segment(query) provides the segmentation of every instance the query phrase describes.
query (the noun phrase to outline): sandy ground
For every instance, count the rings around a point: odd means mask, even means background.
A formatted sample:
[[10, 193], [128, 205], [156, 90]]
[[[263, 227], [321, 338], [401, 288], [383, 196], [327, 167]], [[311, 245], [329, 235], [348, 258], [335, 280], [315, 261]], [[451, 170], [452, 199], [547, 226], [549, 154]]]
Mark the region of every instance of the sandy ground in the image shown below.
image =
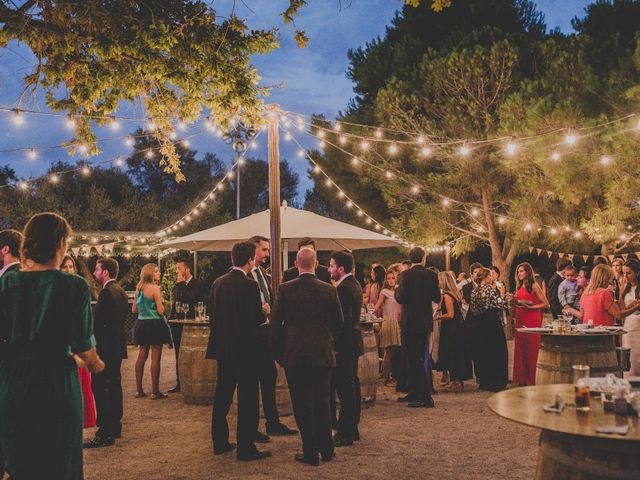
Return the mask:
[[[487, 409], [486, 402], [491, 394], [478, 391], [474, 382], [466, 382], [464, 394], [455, 394], [442, 392], [435, 396], [436, 408], [412, 410], [396, 401], [398, 395], [389, 388], [379, 386], [377, 403], [371, 408], [364, 410], [360, 429], [362, 440], [353, 446], [337, 449], [337, 459], [314, 468], [294, 462], [293, 456], [300, 448], [299, 437], [276, 437], [267, 445], [258, 445], [259, 449], [269, 448], [273, 454], [271, 458], [255, 462], [236, 462], [234, 453], [213, 457], [210, 436], [211, 406], [184, 405], [180, 394], [171, 395], [167, 400], [136, 399], [133, 365], [137, 351], [131, 348], [128, 360], [123, 363], [124, 408], [123, 437], [112, 447], [85, 451], [85, 478], [89, 480], [108, 479], [253, 479], [354, 478], [383, 479], [392, 478], [451, 479], [530, 479], [534, 477], [538, 447], [538, 431], [500, 418]], [[165, 350], [162, 367], [161, 388], [165, 391], [174, 385], [173, 350]], [[296, 424], [293, 417], [284, 417], [282, 421], [292, 427]], [[147, 369], [145, 380], [146, 392], [151, 391]], [[231, 418], [232, 442], [235, 437], [235, 419]], [[90, 439], [95, 429], [86, 429], [85, 437]]]

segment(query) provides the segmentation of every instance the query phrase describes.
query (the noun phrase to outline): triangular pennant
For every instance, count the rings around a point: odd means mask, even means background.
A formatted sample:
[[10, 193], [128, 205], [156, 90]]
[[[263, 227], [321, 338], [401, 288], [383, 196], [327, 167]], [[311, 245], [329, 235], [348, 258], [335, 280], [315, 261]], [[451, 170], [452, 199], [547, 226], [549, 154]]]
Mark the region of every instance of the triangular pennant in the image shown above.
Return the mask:
[[609, 261], [609, 262], [613, 262], [613, 261], [615, 257], [615, 255], [608, 255], [607, 257]]
[[567, 255], [570, 260], [573, 261], [574, 255], [575, 254], [569, 254]]
[[622, 257], [625, 262], [626, 262], [627, 258], [628, 260], [629, 254], [622, 254]]
[[587, 262], [589, 257], [588, 255], [583, 255], [582, 257], [584, 262]]
[[553, 256], [553, 252], [551, 251], [546, 251], [548, 257], [551, 258]]
[[559, 258], [563, 258], [565, 255], [564, 253], [560, 252], [558, 252], [558, 254]]
[[71, 248], [72, 253], [74, 257], [77, 257], [79, 253], [81, 247], [74, 247], [76, 248]]
[[534, 248], [533, 246], [529, 246], [529, 253], [533, 253], [531, 252], [535, 249]]
[[103, 249], [104, 249], [104, 245], [95, 245], [94, 247], [98, 255], [102, 255]]
[[538, 255], [540, 255], [542, 251], [542, 250], [541, 248], [537, 248], [536, 251]]

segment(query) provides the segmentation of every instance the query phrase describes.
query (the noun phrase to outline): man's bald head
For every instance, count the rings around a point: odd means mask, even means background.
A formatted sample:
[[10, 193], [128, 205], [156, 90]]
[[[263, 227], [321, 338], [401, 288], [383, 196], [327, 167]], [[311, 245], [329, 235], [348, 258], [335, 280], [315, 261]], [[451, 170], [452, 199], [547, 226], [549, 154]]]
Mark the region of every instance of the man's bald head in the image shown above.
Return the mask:
[[307, 247], [303, 247], [298, 251], [296, 259], [296, 266], [300, 273], [310, 272], [315, 274], [315, 270], [317, 261], [316, 252], [311, 248]]

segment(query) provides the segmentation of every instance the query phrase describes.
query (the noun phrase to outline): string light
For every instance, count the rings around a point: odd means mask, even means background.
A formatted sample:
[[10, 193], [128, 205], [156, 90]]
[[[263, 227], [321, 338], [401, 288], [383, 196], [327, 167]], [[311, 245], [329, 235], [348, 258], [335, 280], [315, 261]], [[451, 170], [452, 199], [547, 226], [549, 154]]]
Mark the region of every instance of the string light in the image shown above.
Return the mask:
[[250, 147], [255, 150], [256, 149], [258, 148], [258, 144], [255, 140], [250, 142]]
[[393, 155], [397, 154], [398, 150], [398, 146], [394, 143], [392, 143], [388, 148], [388, 150], [389, 154]]
[[124, 164], [123, 160], [119, 157], [117, 158], [116, 158], [114, 162], [117, 167], [122, 167]]
[[157, 125], [155, 122], [151, 121], [147, 124], [147, 131], [152, 132], [156, 130], [157, 130]]
[[411, 193], [414, 194], [414, 195], [419, 193], [420, 191], [420, 187], [416, 185], [414, 185], [411, 189]]
[[602, 165], [606, 166], [610, 164], [611, 160], [611, 159], [609, 156], [605, 155], [601, 157], [600, 162]]
[[135, 142], [133, 138], [131, 137], [127, 137], [125, 140], [125, 145], [128, 147], [133, 147]]
[[66, 121], [65, 123], [65, 127], [69, 130], [75, 130], [77, 126], [77, 122], [76, 121], [73, 117], [69, 117]]
[[345, 145], [347, 142], [347, 138], [343, 135], [342, 134], [339, 138], [339, 142], [341, 145]]
[[450, 206], [451, 200], [447, 198], [443, 198], [441, 201], [442, 206], [446, 207]]
[[351, 161], [352, 165], [356, 166], [359, 165], [360, 161], [358, 157], [356, 156], [354, 156]]
[[58, 175], [52, 173], [49, 179], [52, 184], [56, 184], [58, 183], [60, 179]]
[[559, 161], [561, 157], [559, 152], [555, 151], [551, 153], [551, 159], [554, 161]]
[[188, 127], [188, 126], [185, 122], [181, 121], [180, 120], [177, 124], [177, 129], [181, 131], [186, 131]]
[[533, 227], [531, 223], [526, 223], [524, 226], [524, 230], [528, 232], [532, 230]]
[[284, 136], [284, 137], [286, 141], [290, 141], [292, 140], [292, 136], [291, 133], [287, 132], [286, 132]]
[[374, 134], [376, 138], [380, 138], [379, 139], [383, 137], [383, 133], [381, 129], [377, 128], [379, 129], [376, 129], [375, 134]]
[[313, 173], [320, 173], [321, 170], [319, 166], [315, 165], [312, 169]]
[[506, 150], [507, 154], [511, 156], [515, 155], [515, 154], [517, 150], [517, 146], [515, 143], [511, 142], [507, 144]]
[[462, 145], [464, 146], [461, 146], [459, 151], [460, 155], [464, 157], [470, 154], [470, 148], [466, 145]]
[[328, 177], [325, 181], [325, 186], [327, 187], [331, 187], [332, 185], [332, 183], [330, 179]]
[[340, 123], [336, 122], [334, 126], [334, 130], [339, 132], [340, 131], [342, 130], [342, 125]]
[[84, 144], [80, 144], [78, 147], [78, 151], [82, 154], [86, 154], [88, 151], [88, 147]]
[[573, 235], [575, 237], [573, 238], [580, 239], [582, 237], [582, 233], [579, 231], [575, 231]]
[[498, 217], [498, 223], [502, 225], [506, 223], [506, 218], [502, 215]]
[[317, 136], [320, 138], [325, 138], [326, 134], [324, 130], [319, 130]]
[[145, 156], [146, 158], [151, 159], [155, 156], [154, 155], [153, 151], [149, 149], [149, 150], [146, 151]]
[[550, 235], [554, 236], [558, 234], [558, 232], [557, 228], [553, 227], [549, 229], [549, 231]]
[[387, 179], [391, 179], [393, 177], [393, 173], [392, 172], [387, 170], [385, 173], [385, 175]]
[[27, 156], [29, 160], [34, 160], [36, 159], [38, 155], [36, 150], [32, 148], [28, 150], [27, 155]]
[[572, 146], [572, 145], [576, 144], [577, 140], [577, 136], [575, 134], [571, 133], [569, 133], [565, 138], [565, 143]]
[[191, 144], [189, 140], [187, 139], [183, 139], [181, 142], [184, 148], [189, 148]]
[[114, 118], [109, 122], [109, 126], [112, 131], [118, 131], [120, 128], [120, 123]]
[[25, 123], [25, 119], [23, 114], [18, 110], [13, 110], [13, 114], [11, 119], [13, 124], [17, 126], [21, 126]]
[[366, 140], [363, 140], [360, 144], [360, 148], [365, 151], [369, 149], [370, 145]]
[[473, 207], [470, 212], [471, 215], [475, 217], [479, 215], [480, 214], [480, 210], [476, 207]]
[[426, 158], [427, 157], [431, 156], [432, 152], [432, 151], [430, 147], [423, 147], [421, 150], [421, 155]]

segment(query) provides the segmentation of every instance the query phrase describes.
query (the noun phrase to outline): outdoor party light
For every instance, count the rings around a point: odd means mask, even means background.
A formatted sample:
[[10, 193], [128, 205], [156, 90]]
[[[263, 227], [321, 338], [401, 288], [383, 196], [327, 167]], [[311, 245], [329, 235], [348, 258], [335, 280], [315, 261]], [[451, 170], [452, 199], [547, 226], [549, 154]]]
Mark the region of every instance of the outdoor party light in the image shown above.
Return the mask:
[[324, 138], [326, 134], [324, 130], [320, 130], [319, 129], [317, 137], [318, 136], [320, 138]]
[[33, 160], [35, 160], [37, 157], [37, 151], [34, 149], [32, 148], [27, 151], [27, 155], [28, 159]]
[[360, 148], [363, 150], [368, 150], [369, 146], [370, 146], [368, 142], [365, 140], [363, 140], [360, 144]]
[[314, 174], [315, 173], [320, 173], [321, 170], [319, 166], [315, 165], [312, 170]]
[[82, 167], [80, 171], [83, 176], [88, 176], [91, 172], [89, 167], [85, 165], [85, 166]]
[[114, 117], [109, 123], [110, 130], [117, 131], [120, 129], [120, 124]]
[[330, 179], [328, 177], [325, 181], [325, 186], [327, 187], [331, 187], [332, 183]]
[[146, 151], [145, 156], [146, 158], [151, 159], [154, 157], [153, 151], [149, 149], [149, 150]]
[[571, 133], [569, 133], [565, 138], [565, 143], [568, 145], [574, 145], [577, 141], [577, 137], [575, 134]]
[[347, 138], [343, 135], [342, 134], [339, 138], [339, 142], [341, 145], [345, 145], [347, 142]]
[[360, 161], [358, 157], [356, 156], [354, 156], [351, 161], [352, 165], [356, 166], [357, 165], [361, 162]]
[[423, 147], [421, 150], [421, 155], [424, 157], [429, 157], [432, 153], [432, 151], [430, 147]]
[[13, 115], [11, 119], [14, 125], [19, 126], [23, 125], [25, 121], [24, 117], [19, 110], [15, 109], [14, 111], [13, 109]]
[[560, 153], [559, 153], [555, 151], [553, 153], [552, 151], [551, 158], [552, 160], [557, 161], [561, 159]]
[[155, 122], [151, 121], [147, 124], [147, 131], [152, 132], [156, 130], [157, 129], [157, 125]]
[[18, 188], [22, 190], [24, 190], [28, 189], [28, 183], [24, 181], [20, 181], [19, 183], [18, 181]]
[[480, 210], [476, 207], [473, 207], [470, 212], [473, 217], [478, 216], [480, 214]]
[[550, 235], [554, 236], [557, 235], [558, 231], [557, 228], [553, 227], [549, 230]]
[[335, 127], [334, 125], [334, 130], [337, 131], [341, 131], [342, 129], [342, 127], [340, 123], [336, 122]]
[[383, 137], [383, 133], [381, 129], [377, 128], [379, 129], [376, 129], [375, 134], [374, 134], [376, 138], [381, 138]]
[[52, 174], [49, 179], [51, 183], [55, 184], [59, 182], [59, 176], [55, 174]]
[[128, 147], [133, 147], [134, 145], [134, 139], [130, 136], [125, 139], [125, 145]]
[[448, 198], [444, 198], [441, 200], [441, 204], [446, 207], [450, 205], [450, 200]]
[[466, 145], [462, 145], [464, 146], [461, 146], [459, 151], [460, 155], [465, 156], [469, 155], [470, 151], [470, 148]]
[[579, 231], [575, 231], [573, 235], [574, 237], [574, 238], [578, 239], [582, 237], [582, 233]]
[[531, 223], [526, 223], [524, 226], [524, 230], [527, 231], [531, 231], [533, 227]]
[[184, 139], [180, 142], [182, 143], [183, 147], [188, 148], [190, 147], [190, 141], [188, 139]]
[[88, 150], [88, 147], [84, 144], [80, 144], [78, 147], [78, 151], [82, 154], [86, 154]]
[[350, 200], [348, 201], [347, 201], [345, 205], [346, 205], [347, 208], [351, 208], [353, 206], [353, 202]]
[[509, 142], [506, 147], [506, 151], [508, 155], [512, 156], [515, 155], [515, 154], [517, 150], [517, 146], [515, 143], [511, 142]]
[[389, 179], [393, 177], [393, 173], [387, 170], [385, 173], [386, 178]]
[[394, 143], [392, 143], [388, 148], [388, 150], [391, 155], [395, 155], [398, 151], [398, 146]]
[[611, 160], [610, 156], [604, 155], [600, 158], [600, 163], [605, 166], [610, 164]]
[[503, 216], [499, 216], [498, 219], [498, 223], [501, 224], [505, 224], [506, 222], [506, 218]]
[[414, 194], [418, 194], [420, 191], [420, 187], [416, 185], [414, 185], [411, 189], [411, 193]]
[[72, 117], [68, 117], [65, 123], [65, 127], [70, 130], [75, 130], [77, 125], [77, 124], [76, 120]]

